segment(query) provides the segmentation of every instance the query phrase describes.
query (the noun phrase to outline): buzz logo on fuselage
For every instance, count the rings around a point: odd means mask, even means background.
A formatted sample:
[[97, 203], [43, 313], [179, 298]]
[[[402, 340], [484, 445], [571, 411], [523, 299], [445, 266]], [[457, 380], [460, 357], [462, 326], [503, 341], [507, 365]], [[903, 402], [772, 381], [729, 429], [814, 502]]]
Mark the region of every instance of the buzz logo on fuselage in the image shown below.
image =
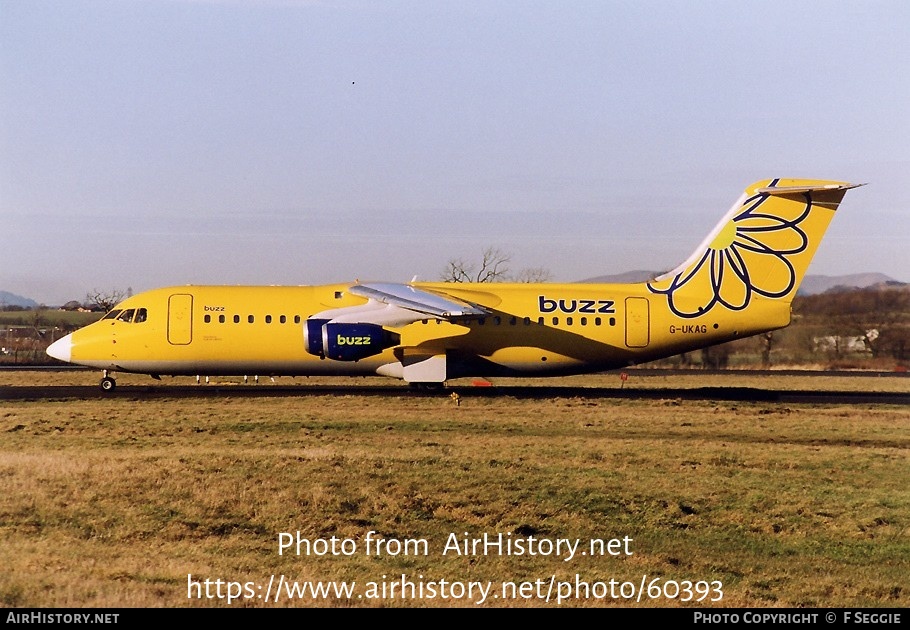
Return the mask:
[[338, 346], [348, 345], [349, 346], [367, 346], [371, 344], [371, 336], [347, 336], [337, 335], [336, 342]]
[[557, 299], [549, 298], [543, 295], [538, 295], [539, 313], [552, 313], [558, 311], [568, 314], [576, 313], [587, 314], [610, 314], [615, 313], [615, 300], [569, 299]]

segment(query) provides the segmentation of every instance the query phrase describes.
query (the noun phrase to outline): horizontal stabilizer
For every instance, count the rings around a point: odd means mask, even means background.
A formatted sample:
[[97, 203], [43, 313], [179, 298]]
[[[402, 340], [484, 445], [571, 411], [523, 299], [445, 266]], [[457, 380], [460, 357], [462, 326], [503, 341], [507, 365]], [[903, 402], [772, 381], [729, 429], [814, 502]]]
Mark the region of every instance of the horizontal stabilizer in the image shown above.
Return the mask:
[[771, 187], [758, 188], [756, 192], [761, 194], [780, 195], [796, 194], [817, 191], [847, 190], [859, 187], [866, 184], [835, 183], [837, 184], [818, 185]]

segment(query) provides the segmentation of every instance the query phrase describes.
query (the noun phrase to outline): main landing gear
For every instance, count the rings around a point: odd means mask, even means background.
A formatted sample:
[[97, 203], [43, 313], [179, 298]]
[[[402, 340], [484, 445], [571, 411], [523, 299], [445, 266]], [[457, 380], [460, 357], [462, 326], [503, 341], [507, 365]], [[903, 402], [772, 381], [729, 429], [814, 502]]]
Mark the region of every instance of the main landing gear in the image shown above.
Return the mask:
[[99, 384], [102, 391], [106, 393], [111, 393], [116, 387], [116, 382], [114, 378], [110, 376], [107, 370], [104, 370], [102, 379], [101, 379]]
[[445, 387], [445, 382], [409, 382], [408, 384], [411, 390], [416, 391], [430, 391], [428, 392], [442, 391]]

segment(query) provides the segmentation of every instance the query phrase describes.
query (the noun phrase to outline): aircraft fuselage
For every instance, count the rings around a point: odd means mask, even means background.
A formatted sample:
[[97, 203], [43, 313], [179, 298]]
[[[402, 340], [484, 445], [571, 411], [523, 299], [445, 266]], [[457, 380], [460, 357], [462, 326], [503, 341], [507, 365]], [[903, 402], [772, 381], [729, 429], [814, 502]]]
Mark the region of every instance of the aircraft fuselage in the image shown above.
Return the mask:
[[[361, 305], [367, 301], [348, 292], [349, 284], [289, 287], [229, 286], [187, 286], [158, 289], [133, 296], [123, 302], [105, 318], [70, 335], [67, 361], [112, 371], [172, 375], [381, 375], [402, 377], [403, 354], [446, 357], [446, 377], [513, 375], [543, 376], [612, 369], [675, 354], [788, 325], [790, 313], [789, 304], [767, 301], [755, 326], [747, 326], [719, 310], [690, 321], [674, 316], [643, 284], [413, 284], [419, 289], [440, 290], [489, 309], [491, 315], [444, 320], [427, 317], [397, 329], [401, 344], [357, 361], [339, 361], [306, 352], [303, 330], [308, 317], [320, 311]], [[364, 344], [364, 336], [340, 336], [336, 341], [343, 345]]]

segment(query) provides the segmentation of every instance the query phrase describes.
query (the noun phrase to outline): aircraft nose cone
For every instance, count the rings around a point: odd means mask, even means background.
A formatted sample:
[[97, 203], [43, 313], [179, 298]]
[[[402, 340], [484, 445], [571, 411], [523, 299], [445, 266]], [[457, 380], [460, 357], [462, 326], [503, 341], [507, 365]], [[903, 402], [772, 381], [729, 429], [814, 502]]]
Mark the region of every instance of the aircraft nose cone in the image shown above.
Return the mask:
[[45, 352], [50, 356], [61, 361], [70, 362], [72, 345], [72, 334], [68, 334], [50, 345]]

